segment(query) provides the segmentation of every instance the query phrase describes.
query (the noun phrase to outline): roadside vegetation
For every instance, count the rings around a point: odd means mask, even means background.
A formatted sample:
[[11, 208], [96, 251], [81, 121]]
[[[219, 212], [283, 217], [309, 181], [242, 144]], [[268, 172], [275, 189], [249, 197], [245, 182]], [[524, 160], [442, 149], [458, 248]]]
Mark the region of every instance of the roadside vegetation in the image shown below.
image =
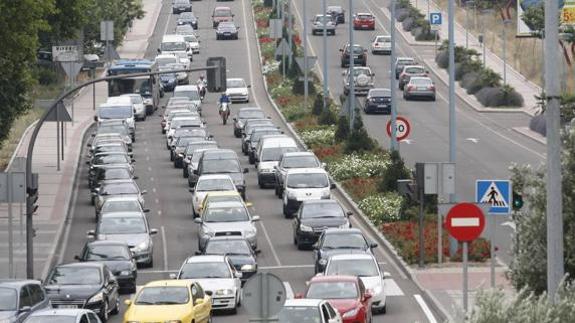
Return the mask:
[[[439, 35], [436, 31], [432, 30], [429, 22], [426, 18], [426, 15], [412, 5], [409, 0], [400, 0], [396, 2], [396, 13], [395, 18], [401, 23], [403, 30], [410, 32], [417, 41], [431, 41], [437, 38], [439, 41]], [[390, 6], [387, 8], [391, 8], [391, 4]]]
[[[302, 75], [295, 63], [288, 67], [286, 79], [282, 78], [282, 67], [278, 57], [274, 57], [277, 42], [268, 37], [269, 17], [274, 14], [273, 8], [265, 6], [264, 1], [253, 1], [253, 7], [257, 34], [262, 56], [262, 68], [269, 92], [284, 116], [308, 147], [326, 164], [326, 168], [332, 177], [344, 188], [361, 210], [394, 246], [399, 254], [407, 263], [412, 264], [417, 262], [418, 239], [412, 238], [418, 234], [417, 215], [417, 203], [397, 194], [397, 180], [411, 178], [411, 172], [397, 153], [390, 153], [369, 136], [364, 126], [360, 111], [356, 110], [356, 117], [350, 130], [348, 116], [341, 111], [341, 106], [329, 98], [327, 100], [327, 109], [323, 109], [323, 98], [318, 77], [312, 73], [309, 88], [311, 94], [307, 106], [304, 106], [303, 85], [297, 78]], [[437, 209], [435, 199], [430, 199], [426, 213], [425, 239], [426, 263], [437, 263]], [[484, 262], [489, 256], [489, 245], [484, 239], [480, 239], [470, 247], [470, 260]], [[292, 39], [294, 45], [292, 49], [295, 57], [302, 56], [301, 38], [295, 34]], [[449, 261], [461, 261], [460, 253]], [[448, 246], [446, 233], [444, 235], [444, 246]], [[444, 249], [444, 256], [448, 259], [448, 250]], [[287, 30], [283, 35], [287, 39]]]

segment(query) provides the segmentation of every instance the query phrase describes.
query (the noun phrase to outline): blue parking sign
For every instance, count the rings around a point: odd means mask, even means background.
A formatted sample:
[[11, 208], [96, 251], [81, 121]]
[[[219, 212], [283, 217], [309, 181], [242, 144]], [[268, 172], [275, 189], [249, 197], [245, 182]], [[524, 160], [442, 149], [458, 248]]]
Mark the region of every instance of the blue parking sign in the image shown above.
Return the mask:
[[442, 16], [441, 12], [433, 12], [429, 14], [429, 20], [431, 25], [441, 25], [442, 23]]

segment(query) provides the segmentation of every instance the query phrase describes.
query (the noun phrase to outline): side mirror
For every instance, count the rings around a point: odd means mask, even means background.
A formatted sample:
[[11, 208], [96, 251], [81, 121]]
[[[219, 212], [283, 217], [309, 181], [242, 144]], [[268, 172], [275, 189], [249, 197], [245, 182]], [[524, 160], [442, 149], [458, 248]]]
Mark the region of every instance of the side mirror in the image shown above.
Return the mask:
[[321, 168], [324, 168], [328, 165], [324, 162], [321, 163]]
[[346, 74], [346, 71], [342, 71], [341, 74], [343, 76], [347, 75]]
[[330, 189], [335, 189], [336, 188], [336, 184], [335, 183], [331, 183], [330, 185]]
[[88, 238], [94, 238], [95, 236], [95, 230], [89, 230], [88, 232], [87, 230], [87, 234], [86, 232]]
[[94, 121], [98, 121], [98, 117], [96, 116], [94, 116]]
[[74, 257], [75, 260], [81, 261], [82, 259], [81, 260], [80, 256], [76, 255]]
[[177, 274], [173, 273], [170, 273], [169, 276], [170, 279], [177, 279]]
[[144, 209], [143, 210], [144, 213], [149, 213], [150, 211], [150, 209], [148, 208], [146, 208]]
[[388, 272], [384, 272], [383, 275], [383, 279], [387, 279], [391, 278], [391, 274]]
[[255, 222], [260, 221], [260, 216], [258, 215], [256, 215], [252, 217], [252, 222]]
[[340, 52], [343, 52], [343, 49], [339, 49]]
[[132, 179], [136, 180], [140, 178], [138, 176], [134, 176], [133, 175]]
[[198, 300], [197, 298], [194, 305], [200, 305], [204, 303], [204, 299], [203, 298], [199, 298]]
[[195, 192], [195, 188], [190, 188], [187, 190], [191, 193], [194, 193]]
[[157, 52], [160, 53], [161, 53], [161, 49], [159, 48], [157, 48]]
[[371, 249], [378, 247], [378, 244], [376, 243], [370, 243], [369, 246]]
[[90, 161], [87, 161], [85, 162], [87, 166], [88, 165], [92, 162]]
[[364, 300], [368, 300], [372, 298], [372, 295], [369, 293], [365, 293], [364, 296]]
[[346, 214], [348, 216], [352, 216], [353, 214], [353, 212], [349, 211], [347, 211]]
[[156, 235], [158, 232], [158, 230], [156, 229], [151, 229], [150, 231], [150, 235]]
[[237, 118], [235, 117], [232, 118], [234, 119], [232, 120], [237, 121]]
[[194, 254], [197, 255], [202, 255], [201, 251], [198, 250], [197, 252], [196, 250]]
[[249, 169], [248, 168], [244, 168], [243, 173], [249, 173]]
[[89, 143], [85, 146], [90, 147], [92, 147], [92, 145], [93, 144]]
[[126, 306], [130, 306], [132, 303], [132, 301], [130, 299], [126, 299], [125, 301], [124, 299], [124, 303]]
[[252, 207], [253, 205], [253, 203], [249, 202], [247, 202], [245, 203], [246, 207]]
[[243, 276], [242, 272], [235, 272], [234, 275], [235, 278], [241, 279]]
[[247, 88], [251, 88], [251, 85], [247, 85]]
[[202, 219], [198, 217], [199, 218], [194, 218], [194, 223], [200, 224], [204, 221]]
[[143, 195], [147, 194], [147, 190], [142, 190], [141, 193], [141, 195]]

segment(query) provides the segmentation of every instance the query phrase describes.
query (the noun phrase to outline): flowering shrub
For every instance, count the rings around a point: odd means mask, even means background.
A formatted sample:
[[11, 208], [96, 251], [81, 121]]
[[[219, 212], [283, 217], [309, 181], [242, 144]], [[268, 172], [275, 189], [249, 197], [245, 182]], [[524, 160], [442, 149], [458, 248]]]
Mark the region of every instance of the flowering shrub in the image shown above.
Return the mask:
[[341, 181], [355, 177], [366, 177], [381, 176], [385, 170], [389, 165], [390, 160], [388, 155], [384, 153], [367, 153], [365, 154], [350, 154], [345, 156], [339, 160], [329, 163], [327, 168], [332, 176], [338, 181]]
[[304, 130], [300, 131], [299, 135], [304, 142], [310, 147], [319, 146], [332, 145], [334, 142], [335, 127], [328, 127], [326, 128], [320, 128]]
[[361, 178], [357, 177], [359, 178], [354, 178], [343, 181], [342, 185], [346, 192], [351, 196], [353, 200], [357, 202], [364, 199], [372, 194], [377, 191], [377, 186], [381, 178], [379, 177]]
[[322, 147], [317, 147], [313, 149], [315, 155], [321, 160], [329, 163], [329, 161], [334, 160], [340, 157], [342, 148], [341, 145], [332, 145], [334, 146]]
[[380, 194], [371, 195], [361, 200], [358, 204], [358, 206], [363, 212], [377, 227], [383, 223], [401, 220], [400, 219], [400, 213], [403, 202], [403, 198], [395, 193]]
[[265, 75], [267, 75], [274, 71], [278, 70], [280, 63], [276, 61], [266, 61], [266, 62], [262, 67], [262, 73]]
[[266, 36], [263, 36], [259, 38], [260, 43], [263, 43], [261, 44], [267, 43], [274, 42], [274, 39], [270, 38]]

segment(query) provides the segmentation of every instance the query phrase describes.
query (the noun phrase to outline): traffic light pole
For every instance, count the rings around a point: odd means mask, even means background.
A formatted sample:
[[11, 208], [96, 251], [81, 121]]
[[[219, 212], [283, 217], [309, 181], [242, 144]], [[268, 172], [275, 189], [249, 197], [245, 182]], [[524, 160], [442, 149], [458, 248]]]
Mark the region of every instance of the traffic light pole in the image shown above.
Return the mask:
[[[34, 279], [34, 264], [33, 241], [34, 235], [33, 216], [37, 207], [36, 204], [38, 197], [38, 184], [37, 175], [32, 174], [32, 162], [35, 143], [41, 128], [47, 118], [56, 108], [59, 103], [75, 92], [87, 86], [100, 82], [120, 79], [133, 78], [144, 76], [158, 75], [168, 73], [191, 72], [211, 70], [218, 70], [227, 67], [219, 65], [220, 66], [210, 66], [186, 69], [173, 70], [168, 72], [155, 72], [137, 73], [92, 79], [85, 82], [70, 89], [58, 97], [39, 119], [32, 132], [27, 150], [26, 163], [26, 191], [27, 195], [26, 202], [26, 275], [28, 279]], [[223, 82], [225, 88], [225, 79]]]

